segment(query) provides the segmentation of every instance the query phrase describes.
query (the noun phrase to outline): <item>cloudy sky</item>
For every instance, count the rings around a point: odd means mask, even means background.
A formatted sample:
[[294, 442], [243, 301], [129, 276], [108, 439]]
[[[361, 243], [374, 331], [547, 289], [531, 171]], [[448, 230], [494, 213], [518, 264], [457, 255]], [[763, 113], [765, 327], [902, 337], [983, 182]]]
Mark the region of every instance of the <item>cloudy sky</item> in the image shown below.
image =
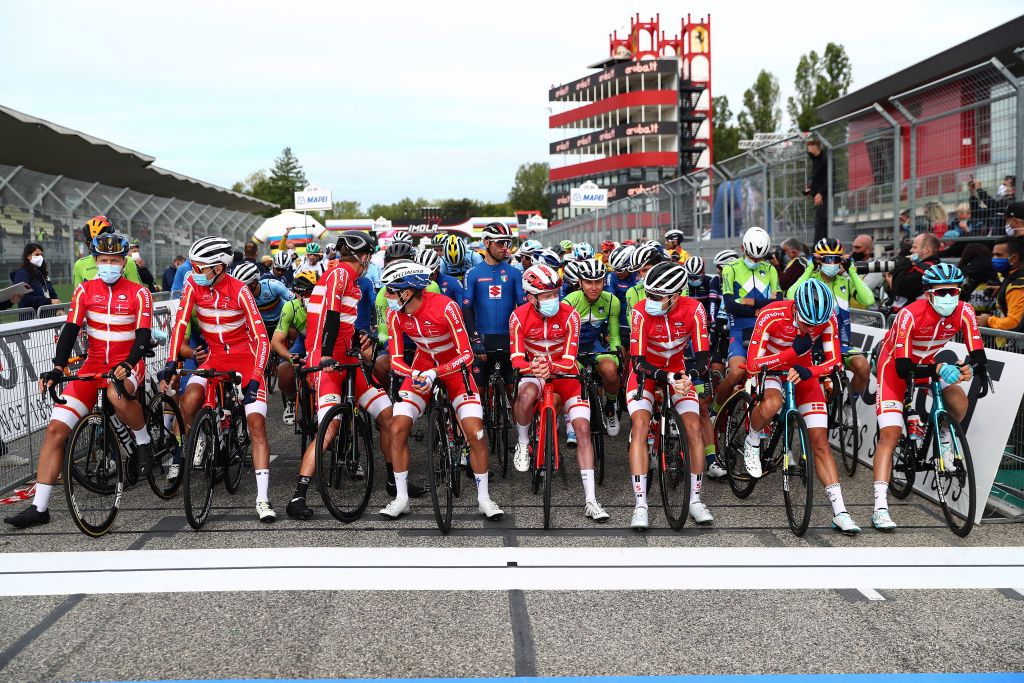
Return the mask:
[[[622, 0], [483, 2], [194, 2], [75, 2], [0, 0], [0, 104], [80, 130], [156, 157], [159, 166], [225, 186], [270, 163], [285, 145], [293, 147], [311, 180], [363, 205], [410, 196], [504, 199], [519, 163], [547, 160], [547, 89], [587, 74], [585, 66], [607, 55], [607, 35], [615, 28], [624, 33], [633, 10], [645, 18], [661, 12], [662, 28], [675, 33], [685, 4]], [[728, 95], [734, 110], [761, 67], [775, 72], [788, 96], [799, 55], [834, 40], [845, 45], [852, 62], [855, 89], [1020, 15], [1020, 0], [991, 0], [979, 6], [950, 1], [823, 3], [708, 0], [688, 6], [694, 16], [711, 11], [714, 93]]]

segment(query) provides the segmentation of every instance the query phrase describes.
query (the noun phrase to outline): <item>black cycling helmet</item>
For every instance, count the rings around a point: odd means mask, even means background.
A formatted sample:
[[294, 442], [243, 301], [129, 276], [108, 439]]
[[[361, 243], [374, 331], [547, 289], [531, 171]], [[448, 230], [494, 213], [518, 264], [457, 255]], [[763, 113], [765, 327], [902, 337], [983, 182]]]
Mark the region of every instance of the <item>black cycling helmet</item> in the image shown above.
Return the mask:
[[411, 243], [403, 241], [397, 241], [388, 246], [385, 251], [384, 258], [386, 262], [400, 259], [409, 260], [413, 259], [417, 252]]
[[336, 245], [337, 252], [342, 256], [349, 256], [362, 253], [371, 253], [375, 250], [376, 246], [375, 240], [367, 233], [360, 231], [345, 232], [339, 236]]

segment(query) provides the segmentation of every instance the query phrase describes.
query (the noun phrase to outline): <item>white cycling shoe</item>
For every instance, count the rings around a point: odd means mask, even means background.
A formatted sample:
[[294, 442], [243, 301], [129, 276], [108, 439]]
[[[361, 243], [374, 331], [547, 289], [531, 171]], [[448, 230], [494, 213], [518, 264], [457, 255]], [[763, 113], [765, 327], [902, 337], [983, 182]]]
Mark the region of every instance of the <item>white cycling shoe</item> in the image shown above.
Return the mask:
[[411, 513], [411, 504], [409, 498], [403, 499], [396, 498], [378, 512], [379, 514], [390, 519], [398, 519], [400, 516]]
[[704, 503], [700, 501], [690, 503], [689, 508], [689, 516], [698, 524], [708, 524], [712, 522], [714, 518], [710, 511]]
[[610, 413], [606, 413], [604, 417], [604, 422], [606, 431], [609, 436], [614, 437], [618, 435], [620, 430], [620, 423], [615, 408], [613, 407]]
[[273, 523], [276, 519], [276, 514], [270, 501], [256, 501], [256, 512], [260, 522], [267, 523]]
[[585, 516], [596, 522], [602, 523], [608, 520], [610, 516], [603, 508], [600, 504], [595, 501], [593, 502], [587, 502], [585, 508]]
[[834, 516], [832, 522], [833, 528], [844, 534], [851, 535], [857, 535], [861, 530], [855, 523], [848, 512], [843, 512]]
[[504, 512], [494, 501], [489, 498], [484, 500], [478, 501], [478, 511], [482, 514], [489, 520], [498, 520], [503, 516]]
[[872, 525], [875, 529], [888, 532], [895, 530], [897, 526], [892, 519], [887, 509], [881, 509], [873, 512], [871, 519]]
[[630, 526], [633, 530], [644, 531], [649, 528], [648, 509], [645, 507], [636, 507], [633, 512]]
[[166, 476], [166, 481], [171, 482], [177, 480], [180, 475], [180, 465], [175, 464], [171, 464], [168, 468]]
[[513, 464], [516, 470], [520, 472], [528, 472], [530, 465], [530, 461], [529, 444], [525, 443], [517, 443], [513, 457]]
[[745, 441], [744, 444], [744, 465], [750, 477], [757, 479], [762, 476], [762, 468], [760, 454], [760, 445], [752, 445]]
[[291, 426], [294, 425], [295, 419], [295, 405], [289, 402], [285, 406], [282, 415], [283, 424]]
[[726, 470], [717, 460], [708, 467], [706, 475], [709, 479], [718, 479], [726, 476], [727, 474]]

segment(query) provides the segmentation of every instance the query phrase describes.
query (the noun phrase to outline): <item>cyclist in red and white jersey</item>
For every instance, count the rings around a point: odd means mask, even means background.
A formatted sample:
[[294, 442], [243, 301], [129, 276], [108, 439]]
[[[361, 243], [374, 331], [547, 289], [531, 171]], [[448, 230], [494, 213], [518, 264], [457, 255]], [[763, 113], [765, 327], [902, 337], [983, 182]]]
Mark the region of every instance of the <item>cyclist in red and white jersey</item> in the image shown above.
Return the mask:
[[[117, 234], [107, 233], [92, 239], [91, 250], [97, 265], [97, 278], [81, 282], [74, 291], [66, 322], [58, 338], [52, 369], [40, 377], [40, 388], [43, 392], [62, 377], [79, 333], [84, 327], [89, 339], [89, 353], [78, 374], [113, 372], [123, 386], [123, 393], [107, 385], [107, 398], [121, 421], [134, 432], [139, 463], [144, 473], [150, 461], [150, 436], [145, 426], [141, 402], [118, 393], [134, 394], [145, 378], [144, 359], [150, 339], [152, 316], [152, 300], [148, 289], [123, 277], [128, 249], [127, 239]], [[37, 481], [32, 505], [3, 521], [20, 529], [50, 522], [49, 498], [62, 466], [66, 441], [74, 427], [95, 405], [97, 390], [108, 381], [98, 379], [90, 381], [77, 381], [64, 386], [62, 395], [65, 405], [55, 404], [40, 448]]]
[[[276, 515], [269, 500], [269, 448], [266, 435], [266, 390], [263, 372], [269, 357], [269, 338], [250, 288], [227, 272], [233, 260], [233, 248], [228, 240], [218, 237], [205, 237], [192, 244], [188, 258], [192, 266], [192, 277], [186, 280], [174, 324], [165, 372], [167, 381], [175, 374], [179, 354], [193, 312], [209, 352], [200, 369], [237, 372], [241, 375], [245, 410], [252, 449], [253, 464], [257, 485], [256, 510], [259, 520], [267, 523], [275, 521]], [[188, 426], [204, 401], [208, 379], [192, 375], [181, 400], [182, 413]]]
[[[702, 378], [706, 376], [710, 358], [706, 314], [701, 302], [681, 294], [687, 282], [687, 271], [676, 262], [663, 262], [654, 266], [644, 278], [645, 299], [631, 310], [630, 350], [631, 364], [625, 392], [631, 423], [629, 455], [632, 487], [636, 501], [631, 524], [632, 529], [643, 530], [648, 529], [647, 478], [649, 463], [647, 439], [654, 406], [655, 392], [659, 384], [670, 381], [673, 387], [671, 402], [683, 422], [691, 456], [691, 491], [688, 513], [699, 525], [713, 522], [713, 516], [700, 498], [705, 459], [697, 391], [686, 370], [686, 352], [692, 348], [694, 360], [692, 370]], [[642, 390], [638, 400], [637, 393], [642, 381]]]
[[[958, 420], [962, 420], [968, 410], [968, 399], [962, 388], [957, 385], [972, 378], [971, 366], [937, 362], [935, 357], [956, 334], [960, 333], [978, 374], [984, 378], [987, 374], [987, 361], [974, 311], [970, 304], [959, 300], [960, 288], [965, 278], [960, 269], [949, 264], [939, 263], [928, 268], [922, 277], [926, 297], [913, 301], [900, 310], [892, 327], [883, 340], [878, 359], [876, 405], [879, 436], [873, 459], [875, 508], [872, 518], [873, 527], [885, 531], [896, 529], [887, 508], [887, 492], [892, 464], [892, 455], [904, 428], [903, 406], [908, 377], [913, 375], [917, 384], [925, 384], [936, 378], [940, 380], [945, 407]], [[949, 460], [945, 467], [954, 468], [949, 434], [939, 434], [940, 454]]]
[[[308, 354], [307, 361], [310, 367], [338, 358], [349, 363], [357, 359], [353, 352], [356, 342], [363, 360], [372, 360], [372, 342], [363, 335], [356, 341], [355, 323], [361, 292], [356, 281], [365, 271], [375, 247], [374, 240], [365, 232], [355, 231], [342, 234], [336, 242], [337, 265], [326, 271], [316, 284], [307, 304], [306, 346]], [[390, 433], [392, 416], [392, 404], [384, 389], [370, 385], [366, 371], [353, 367], [355, 396], [358, 406], [376, 421], [380, 431], [381, 449], [387, 459], [391, 451]], [[289, 516], [307, 520], [313, 513], [306, 502], [308, 486], [316, 468], [316, 440], [312, 440], [303, 455], [296, 489], [287, 509]], [[321, 422], [330, 409], [341, 402], [344, 375], [341, 370], [328, 369], [316, 374], [317, 420]], [[326, 441], [330, 442], [336, 434], [338, 420], [334, 420], [326, 432]]]
[[[504, 513], [488, 494], [488, 448], [484, 436], [483, 413], [478, 389], [471, 374], [464, 374], [462, 369], [471, 367], [473, 353], [459, 304], [442, 294], [424, 291], [431, 281], [431, 269], [410, 260], [397, 260], [385, 267], [381, 279], [388, 305], [387, 323], [392, 372], [405, 379], [399, 391], [400, 401], [395, 405], [391, 437], [397, 494], [395, 499], [379, 512], [386, 517], [397, 518], [411, 511], [408, 491], [409, 437], [414, 423], [423, 412], [431, 399], [434, 381], [443, 383], [470, 450], [470, 461], [477, 487], [478, 510], [489, 520], [499, 519]], [[404, 360], [406, 334], [417, 346], [411, 364]]]
[[[517, 370], [534, 376], [520, 379], [513, 410], [518, 436], [513, 462], [517, 470], [524, 472], [530, 468], [529, 431], [536, 405], [541, 398], [544, 380], [554, 374], [578, 374], [577, 359], [581, 320], [574, 306], [559, 300], [562, 282], [556, 271], [548, 265], [537, 264], [523, 272], [522, 280], [527, 302], [514, 309], [509, 322], [511, 366]], [[585, 516], [597, 522], [604, 522], [610, 517], [596, 499], [593, 447], [590, 436], [590, 403], [583, 396], [579, 379], [551, 379], [555, 395], [560, 397], [578, 440], [577, 457], [585, 494]]]
[[[814, 459], [814, 467], [833, 508], [833, 527], [845, 534], [857, 534], [860, 530], [845, 507], [837, 469], [828, 439], [828, 419], [824, 392], [819, 379], [842, 363], [838, 322], [833, 295], [829, 287], [819, 280], [807, 280], [796, 289], [794, 299], [769, 303], [758, 314], [748, 350], [747, 369], [752, 376], [763, 370], [788, 371], [787, 380], [794, 383], [795, 401], [807, 428], [807, 435]], [[781, 379], [770, 376], [765, 381], [763, 397], [751, 413], [749, 430], [744, 449], [744, 462], [749, 476], [759, 478], [762, 474], [760, 451], [761, 432], [779, 412], [784, 402]], [[813, 363], [811, 352], [813, 345], [820, 339], [825, 361], [818, 366]]]

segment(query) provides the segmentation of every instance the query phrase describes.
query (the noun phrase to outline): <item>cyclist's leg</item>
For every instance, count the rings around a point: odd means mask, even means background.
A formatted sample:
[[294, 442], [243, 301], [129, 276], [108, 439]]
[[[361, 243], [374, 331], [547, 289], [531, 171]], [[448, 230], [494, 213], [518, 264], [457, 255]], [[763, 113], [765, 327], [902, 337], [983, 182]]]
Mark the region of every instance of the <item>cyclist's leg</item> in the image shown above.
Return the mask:
[[867, 389], [870, 375], [870, 364], [866, 356], [862, 353], [852, 353], [845, 358], [845, 365], [851, 371], [853, 376], [850, 385], [850, 389], [855, 395], [860, 396]]
[[629, 461], [633, 487], [638, 507], [646, 507], [646, 479], [649, 462], [647, 447], [647, 441], [654, 403], [654, 382], [646, 379], [641, 395], [637, 399], [638, 379], [637, 374], [630, 369], [626, 384], [627, 409], [630, 415], [631, 429], [629, 440]]
[[529, 442], [529, 432], [536, 404], [540, 396], [542, 383], [534, 378], [522, 378], [519, 384], [515, 402], [513, 406], [513, 416], [516, 423], [518, 442], [525, 445]]
[[748, 331], [736, 329], [731, 331], [728, 359], [728, 371], [715, 396], [715, 404], [716, 408], [724, 404], [740, 384], [746, 380], [746, 349], [743, 345], [743, 337]]
[[357, 405], [378, 425], [380, 437], [380, 447], [386, 462], [390, 465], [392, 460], [391, 437], [393, 414], [393, 409], [391, 401], [388, 395], [383, 389], [370, 385], [361, 368], [355, 368], [355, 393], [357, 397]]
[[[55, 404], [40, 447], [35, 498], [33, 503], [41, 513], [47, 509], [50, 493], [61, 472], [67, 440], [73, 428], [95, 405], [97, 390], [102, 380], [87, 381], [83, 380], [64, 385], [61, 397], [67, 402], [63, 405]], [[81, 370], [82, 375], [94, 371], [86, 365]]]
[[383, 385], [387, 386], [387, 384], [390, 380], [391, 364], [390, 355], [383, 349], [374, 361], [373, 374], [376, 380]]
[[969, 406], [967, 396], [963, 389], [959, 384], [951, 385], [947, 385], [943, 382], [942, 396], [946, 408], [949, 412], [958, 422], [962, 421], [966, 414]]
[[672, 395], [673, 406], [682, 419], [686, 434], [690, 457], [691, 495], [690, 503], [699, 502], [703, 473], [705, 468], [704, 437], [701, 426], [700, 406], [695, 389], [691, 388], [687, 394], [679, 396], [673, 390]]
[[844, 501], [836, 463], [828, 439], [828, 417], [824, 393], [820, 383], [814, 379], [799, 381], [795, 387], [795, 397], [799, 412], [803, 416], [807, 431], [808, 444], [814, 457], [814, 466], [818, 479], [824, 487], [832, 507], [834, 516], [848, 514]]
[[578, 438], [577, 459], [581, 471], [588, 471], [593, 477], [594, 455], [590, 432], [590, 413], [591, 407], [588, 400], [582, 396], [580, 383], [574, 379], [558, 379], [553, 381], [555, 394], [562, 400], [567, 420], [572, 426]]
[[124, 389], [131, 394], [137, 394], [136, 399], [130, 399], [126, 396], [119, 396], [113, 384], [108, 384], [106, 391], [106, 396], [118, 417], [120, 421], [135, 433], [136, 441], [139, 445], [149, 442], [149, 434], [145, 427], [142, 405], [145, 398], [143, 389], [138, 388], [143, 384], [145, 374], [144, 363], [140, 362], [129, 376], [124, 381]]
[[602, 385], [604, 392], [604, 397], [606, 405], [614, 402], [621, 386], [621, 382], [618, 359], [614, 354], [602, 354], [597, 357], [597, 370], [602, 380]]
[[906, 383], [896, 375], [894, 361], [889, 354], [883, 353], [878, 358], [878, 367], [876, 397], [876, 412], [878, 428], [878, 439], [872, 459], [875, 511], [887, 510], [887, 492], [890, 479], [894, 451], [904, 430], [903, 402]]

